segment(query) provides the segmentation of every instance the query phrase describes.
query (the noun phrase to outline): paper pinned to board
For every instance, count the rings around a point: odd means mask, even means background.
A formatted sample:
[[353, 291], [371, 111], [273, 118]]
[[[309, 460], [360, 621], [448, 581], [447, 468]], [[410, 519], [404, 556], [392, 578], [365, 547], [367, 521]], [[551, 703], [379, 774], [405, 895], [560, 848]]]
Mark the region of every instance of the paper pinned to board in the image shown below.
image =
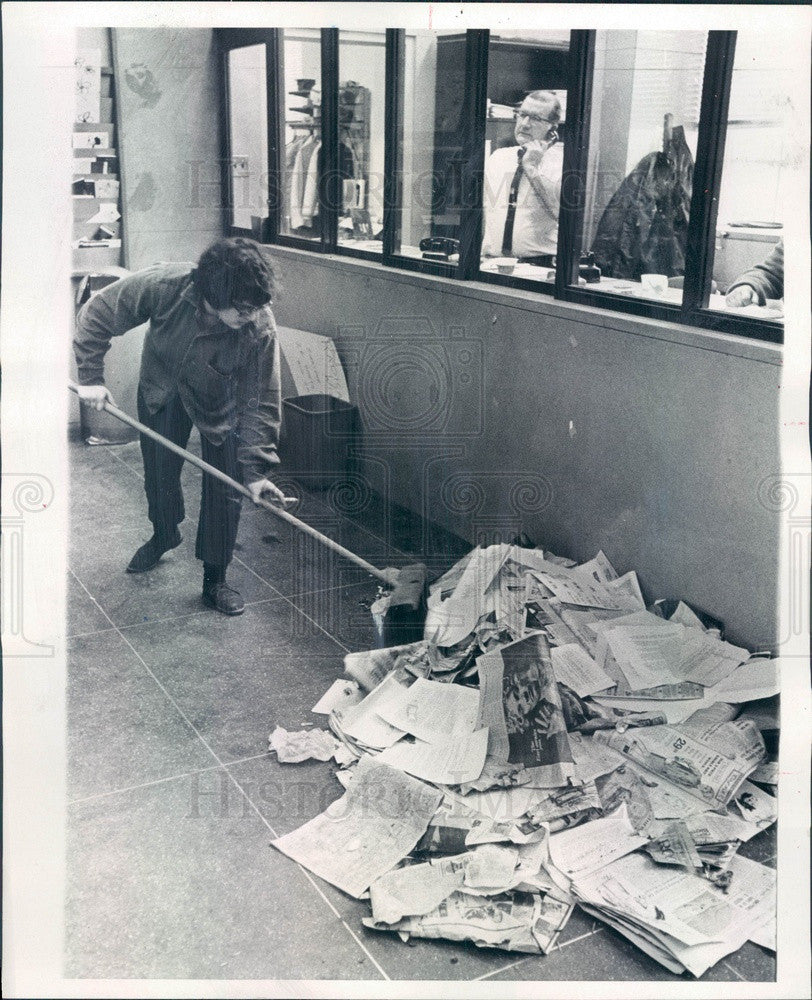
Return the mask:
[[330, 338], [301, 330], [279, 326], [277, 330], [277, 338], [280, 348], [282, 363], [282, 398], [319, 394], [327, 395], [349, 403], [349, 393], [343, 368], [334, 342]]
[[77, 51], [74, 60], [75, 74], [75, 107], [74, 122], [79, 123], [92, 123], [99, 122], [101, 118], [101, 48], [81, 49]]

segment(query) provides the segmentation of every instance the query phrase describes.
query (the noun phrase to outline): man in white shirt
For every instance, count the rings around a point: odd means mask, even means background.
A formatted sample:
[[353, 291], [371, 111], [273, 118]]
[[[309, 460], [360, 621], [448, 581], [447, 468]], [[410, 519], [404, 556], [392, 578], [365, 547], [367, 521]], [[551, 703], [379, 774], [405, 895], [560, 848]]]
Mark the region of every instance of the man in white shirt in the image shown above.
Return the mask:
[[484, 233], [481, 253], [483, 257], [513, 257], [543, 266], [553, 266], [557, 246], [559, 206], [563, 163], [563, 147], [558, 141], [557, 126], [561, 119], [561, 103], [551, 91], [532, 91], [524, 100], [515, 114], [515, 138], [518, 145], [495, 150], [486, 161], [483, 193]]

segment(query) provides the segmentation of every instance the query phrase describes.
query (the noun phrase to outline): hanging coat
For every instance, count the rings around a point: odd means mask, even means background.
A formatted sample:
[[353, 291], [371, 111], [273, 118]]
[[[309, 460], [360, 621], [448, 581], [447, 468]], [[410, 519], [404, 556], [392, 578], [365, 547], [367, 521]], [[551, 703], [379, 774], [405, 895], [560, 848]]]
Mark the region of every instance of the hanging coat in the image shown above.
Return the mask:
[[683, 127], [674, 127], [664, 145], [664, 151], [647, 154], [625, 179], [606, 207], [599, 223], [592, 249], [603, 274], [609, 277], [637, 279], [644, 273], [666, 274], [670, 277], [684, 274], [685, 254], [694, 165], [691, 152], [685, 140]]

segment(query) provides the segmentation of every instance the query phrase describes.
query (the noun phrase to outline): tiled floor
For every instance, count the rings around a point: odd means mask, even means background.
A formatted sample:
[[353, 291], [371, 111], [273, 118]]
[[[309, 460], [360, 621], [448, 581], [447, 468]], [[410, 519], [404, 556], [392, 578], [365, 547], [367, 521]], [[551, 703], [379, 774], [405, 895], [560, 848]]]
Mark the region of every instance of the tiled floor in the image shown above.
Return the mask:
[[[128, 576], [123, 569], [137, 546], [148, 537], [137, 444], [91, 448], [72, 444], [72, 507], [68, 619], [70, 642], [68, 717], [68, 883], [65, 972], [69, 978], [126, 978], [480, 980], [679, 980], [611, 930], [576, 911], [554, 952], [542, 959], [430, 940], [402, 943], [396, 936], [365, 930], [360, 921], [369, 908], [311, 875], [268, 845], [275, 835], [297, 828], [342, 794], [331, 764], [279, 765], [266, 751], [268, 734], [278, 724], [290, 729], [325, 722], [309, 710], [341, 670], [343, 654], [373, 645], [372, 620], [366, 606], [376, 593], [375, 580], [311, 543], [264, 511], [245, 508], [231, 578], [248, 603], [244, 616], [231, 620], [203, 607], [200, 600], [201, 571], [193, 552], [200, 473], [188, 466], [184, 474], [188, 502], [183, 544], [148, 575]], [[306, 494], [297, 513], [375, 565], [404, 565], [421, 530], [406, 514], [383, 511], [371, 498], [350, 501], [340, 493]], [[749, 944], [705, 975], [708, 981], [774, 980], [774, 956]], [[445, 569], [465, 550], [459, 541], [432, 530], [428, 560]], [[775, 852], [774, 837], [763, 835], [746, 847], [747, 855], [770, 863]]]

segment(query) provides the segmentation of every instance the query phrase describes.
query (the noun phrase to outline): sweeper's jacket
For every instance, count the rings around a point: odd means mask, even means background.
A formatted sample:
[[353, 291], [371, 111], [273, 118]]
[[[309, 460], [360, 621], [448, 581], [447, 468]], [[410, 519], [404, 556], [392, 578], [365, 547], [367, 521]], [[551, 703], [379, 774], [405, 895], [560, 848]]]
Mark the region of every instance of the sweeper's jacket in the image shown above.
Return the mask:
[[239, 438], [238, 456], [246, 483], [267, 477], [272, 466], [279, 463], [278, 446], [281, 415], [280, 362], [275, 322], [269, 305], [260, 310], [257, 320], [235, 331], [205, 313], [193, 285], [193, 263], [160, 263], [118, 280], [92, 296], [79, 313], [74, 345], [81, 385], [104, 385], [104, 358], [113, 337], [149, 322], [141, 359], [140, 388], [149, 412], [157, 412], [176, 393], [202, 436], [219, 446], [233, 430]]

